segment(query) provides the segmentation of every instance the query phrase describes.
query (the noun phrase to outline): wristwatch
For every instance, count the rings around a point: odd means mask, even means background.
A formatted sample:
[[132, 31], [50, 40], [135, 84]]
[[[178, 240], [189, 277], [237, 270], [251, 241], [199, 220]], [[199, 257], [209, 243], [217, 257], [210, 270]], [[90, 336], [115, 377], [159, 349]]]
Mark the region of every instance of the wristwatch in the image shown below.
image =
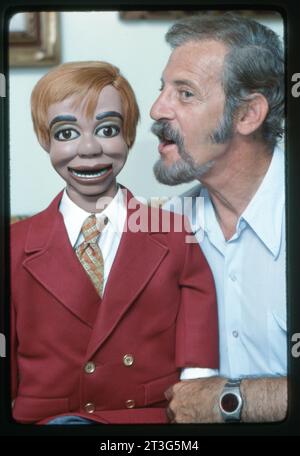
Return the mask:
[[229, 379], [225, 385], [219, 399], [219, 407], [223, 418], [225, 422], [239, 422], [241, 418], [241, 413], [243, 405], [243, 399], [240, 390], [240, 385], [241, 379]]

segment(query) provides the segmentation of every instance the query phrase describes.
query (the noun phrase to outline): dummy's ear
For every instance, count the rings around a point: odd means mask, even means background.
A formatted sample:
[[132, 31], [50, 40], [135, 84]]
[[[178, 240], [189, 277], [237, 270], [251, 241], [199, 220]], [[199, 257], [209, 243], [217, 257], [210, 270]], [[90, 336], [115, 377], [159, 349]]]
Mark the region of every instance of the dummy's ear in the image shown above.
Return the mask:
[[268, 103], [266, 99], [263, 94], [257, 93], [249, 95], [248, 100], [240, 110], [237, 116], [236, 129], [240, 134], [244, 135], [248, 135], [258, 130], [264, 121], [267, 115], [269, 108]]
[[50, 150], [49, 152], [49, 147], [44, 146], [42, 143], [40, 143], [44, 150], [49, 154]]
[[37, 138], [39, 143], [46, 152], [49, 153], [50, 151], [50, 145], [48, 141], [44, 140], [40, 137]]

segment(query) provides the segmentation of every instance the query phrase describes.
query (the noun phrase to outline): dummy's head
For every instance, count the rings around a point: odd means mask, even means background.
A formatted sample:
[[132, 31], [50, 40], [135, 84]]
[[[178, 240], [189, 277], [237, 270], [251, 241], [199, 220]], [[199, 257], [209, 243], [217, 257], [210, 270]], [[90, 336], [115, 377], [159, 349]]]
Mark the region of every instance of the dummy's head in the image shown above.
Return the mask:
[[31, 110], [34, 128], [40, 143], [45, 150], [49, 151], [50, 140], [48, 118], [48, 110], [51, 105], [62, 101], [70, 97], [74, 97], [79, 106], [83, 99], [86, 99], [85, 107], [87, 116], [90, 117], [93, 115], [97, 102], [99, 94], [104, 87], [111, 84], [119, 92], [122, 102], [124, 118], [123, 127], [124, 138], [128, 147], [132, 147], [135, 139], [137, 122], [139, 118], [139, 110], [134, 93], [129, 83], [120, 73], [118, 68], [106, 62], [98, 61], [81, 61], [62, 64], [49, 72], [39, 80], [33, 90], [31, 98]]

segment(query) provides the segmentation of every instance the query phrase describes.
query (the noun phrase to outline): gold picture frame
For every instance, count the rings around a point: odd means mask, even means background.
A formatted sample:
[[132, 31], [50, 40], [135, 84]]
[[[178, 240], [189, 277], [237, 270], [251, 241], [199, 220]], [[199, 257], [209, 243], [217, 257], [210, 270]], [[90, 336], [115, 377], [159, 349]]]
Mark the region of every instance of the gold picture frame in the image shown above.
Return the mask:
[[9, 65], [15, 67], [36, 67], [56, 65], [60, 63], [61, 54], [60, 46], [59, 13], [55, 12], [23, 12], [11, 17], [9, 32]]
[[126, 20], [138, 20], [142, 19], [147, 20], [174, 20], [190, 15], [199, 13], [195, 10], [193, 11], [175, 10], [161, 10], [157, 11], [120, 11], [120, 18]]
[[[213, 10], [205, 9], [203, 10], [162, 10], [144, 11], [121, 11], [119, 14], [120, 19], [125, 20], [170, 20], [175, 20], [200, 13], [202, 14], [217, 15], [222, 14], [227, 10]], [[242, 16], [251, 17], [256, 18], [254, 17], [267, 18], [272, 17], [277, 14], [280, 18], [280, 14], [278, 12], [270, 10], [254, 10], [247, 9], [243, 10], [230, 10]]]

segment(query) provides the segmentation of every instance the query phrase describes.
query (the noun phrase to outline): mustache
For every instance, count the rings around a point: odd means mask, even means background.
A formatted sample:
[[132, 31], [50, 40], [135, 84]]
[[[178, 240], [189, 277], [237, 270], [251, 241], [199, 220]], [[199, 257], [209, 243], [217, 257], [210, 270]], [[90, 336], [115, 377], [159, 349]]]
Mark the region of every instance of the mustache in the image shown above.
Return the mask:
[[183, 139], [179, 132], [178, 131], [173, 129], [169, 123], [168, 121], [162, 120], [158, 120], [160, 121], [156, 121], [152, 124], [151, 131], [154, 134], [162, 141], [174, 142], [175, 144], [179, 146], [183, 146]]

